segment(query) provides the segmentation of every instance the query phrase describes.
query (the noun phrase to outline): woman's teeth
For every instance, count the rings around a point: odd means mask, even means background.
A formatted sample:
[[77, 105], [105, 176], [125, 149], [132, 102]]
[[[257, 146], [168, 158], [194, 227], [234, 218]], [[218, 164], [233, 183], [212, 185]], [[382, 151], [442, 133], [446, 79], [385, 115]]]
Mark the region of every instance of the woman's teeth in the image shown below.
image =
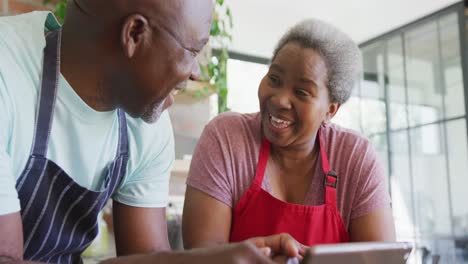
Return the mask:
[[292, 123], [293, 122], [283, 120], [278, 118], [271, 115], [270, 116], [270, 123], [276, 128], [285, 128], [289, 127]]

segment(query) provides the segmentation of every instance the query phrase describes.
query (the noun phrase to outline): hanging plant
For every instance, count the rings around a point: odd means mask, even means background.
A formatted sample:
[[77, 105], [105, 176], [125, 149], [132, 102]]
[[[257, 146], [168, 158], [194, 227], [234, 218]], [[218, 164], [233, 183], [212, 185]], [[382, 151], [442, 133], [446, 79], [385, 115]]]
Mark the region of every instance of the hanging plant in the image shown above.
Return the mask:
[[224, 0], [215, 0], [215, 7], [213, 19], [210, 32], [210, 41], [213, 47], [218, 49], [214, 51], [209, 63], [206, 68], [202, 66], [202, 77], [208, 77], [210, 84], [214, 86], [218, 95], [218, 112], [221, 113], [229, 110], [227, 106], [228, 87], [227, 76], [227, 63], [229, 58], [228, 47], [232, 40], [231, 29], [232, 31], [233, 23], [232, 14], [230, 8], [226, 5]]

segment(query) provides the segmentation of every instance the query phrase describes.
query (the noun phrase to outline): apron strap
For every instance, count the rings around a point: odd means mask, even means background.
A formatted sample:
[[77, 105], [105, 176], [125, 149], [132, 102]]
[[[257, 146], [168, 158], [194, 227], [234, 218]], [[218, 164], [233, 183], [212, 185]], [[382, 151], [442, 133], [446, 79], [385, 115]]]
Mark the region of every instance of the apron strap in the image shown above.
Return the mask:
[[46, 37], [46, 45], [44, 49], [42, 80], [39, 102], [37, 111], [35, 128], [31, 153], [35, 156], [45, 157], [47, 153], [48, 143], [52, 124], [52, 120], [56, 96], [58, 81], [60, 70], [60, 54], [61, 30], [49, 32]]
[[323, 137], [322, 132], [322, 128], [320, 128], [318, 132], [320, 152], [322, 164], [322, 169], [325, 176], [324, 180], [325, 190], [325, 203], [332, 206], [336, 207], [337, 203], [336, 202], [336, 192], [338, 181], [338, 177], [335, 171], [331, 170], [330, 169], [329, 163], [327, 155], [325, 151], [325, 146]]
[[258, 163], [255, 177], [254, 184], [260, 187], [262, 186], [262, 184], [265, 172], [266, 166], [268, 161], [270, 150], [270, 142], [265, 138], [262, 143], [259, 156], [259, 160]]
[[128, 140], [127, 125], [125, 112], [121, 109], [118, 109], [117, 112], [118, 116], [119, 128], [119, 137], [117, 154], [117, 158], [122, 155], [128, 155]]

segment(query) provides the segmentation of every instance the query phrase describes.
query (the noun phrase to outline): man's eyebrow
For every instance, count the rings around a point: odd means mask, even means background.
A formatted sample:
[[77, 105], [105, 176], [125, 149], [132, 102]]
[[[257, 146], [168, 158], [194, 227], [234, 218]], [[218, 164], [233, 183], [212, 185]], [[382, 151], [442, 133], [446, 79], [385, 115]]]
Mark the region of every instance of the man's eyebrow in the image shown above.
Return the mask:
[[167, 33], [178, 42], [178, 43], [182, 45], [182, 42], [180, 38], [165, 26], [161, 25], [155, 25], [156, 28], [161, 29], [165, 31]]
[[184, 44], [179, 37], [166, 27], [162, 25], [152, 25], [158, 29], [163, 30], [168, 34], [175, 40], [177, 41], [179, 45], [185, 49], [192, 51], [199, 51], [205, 46], [209, 39], [210, 38], [204, 38], [200, 40], [192, 47], [188, 47], [184, 45]]
[[195, 50], [199, 51], [206, 45], [209, 40], [209, 38], [204, 38], [200, 40], [195, 44], [194, 49], [197, 49]]

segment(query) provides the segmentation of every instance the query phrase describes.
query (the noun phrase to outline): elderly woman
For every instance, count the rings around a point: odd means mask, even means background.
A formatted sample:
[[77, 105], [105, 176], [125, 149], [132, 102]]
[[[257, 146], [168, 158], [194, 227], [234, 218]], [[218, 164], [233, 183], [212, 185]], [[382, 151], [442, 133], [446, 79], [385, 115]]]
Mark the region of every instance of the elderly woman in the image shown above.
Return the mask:
[[328, 24], [315, 20], [308, 20], [296, 25], [283, 36], [274, 52], [269, 70], [260, 83], [258, 94], [261, 112], [253, 114], [241, 114], [231, 113], [221, 114], [207, 125], [195, 151], [188, 178], [183, 220], [183, 238], [186, 248], [201, 247], [281, 233], [288, 233], [301, 243], [307, 245], [353, 241], [393, 241], [395, 237], [389, 196], [387, 191], [384, 170], [377, 158], [376, 153], [367, 139], [355, 132], [330, 123], [331, 119], [348, 99], [361, 71], [361, 54], [355, 43], [346, 35]]

